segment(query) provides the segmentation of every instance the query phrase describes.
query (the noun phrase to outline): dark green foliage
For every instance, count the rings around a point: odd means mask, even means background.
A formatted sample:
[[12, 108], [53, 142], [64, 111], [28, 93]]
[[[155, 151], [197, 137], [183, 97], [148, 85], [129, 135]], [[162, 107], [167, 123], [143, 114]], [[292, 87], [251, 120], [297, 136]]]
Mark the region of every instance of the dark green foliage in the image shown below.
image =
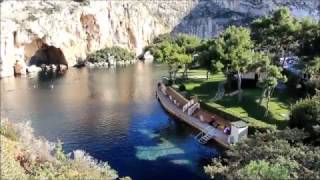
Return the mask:
[[[180, 34], [176, 36], [172, 36], [169, 34], [164, 34], [155, 38], [152, 45], [146, 48], [145, 51], [150, 50], [153, 55], [154, 56], [156, 61], [160, 62], [173, 63], [182, 63], [180, 64], [190, 63], [191, 59], [190, 55], [195, 52], [198, 47], [200, 44], [200, 39], [197, 37], [184, 34]], [[183, 56], [185, 55], [189, 56], [186, 58]], [[174, 58], [174, 57], [178, 57], [179, 58]]]
[[252, 161], [242, 169], [240, 171], [240, 177], [246, 179], [262, 179], [275, 180], [282, 179], [280, 180], [288, 179], [289, 175], [289, 168], [285, 166], [281, 166], [283, 165], [279, 163], [272, 164], [268, 162], [263, 160], [258, 160], [260, 161]]
[[216, 177], [223, 177], [227, 179], [298, 179], [296, 178], [305, 179], [320, 179], [320, 148], [303, 144], [302, 142], [306, 135], [301, 131], [297, 129], [287, 129], [280, 131], [269, 131], [265, 133], [257, 133], [251, 137], [231, 147], [231, 149], [227, 151], [223, 159], [214, 159], [210, 165], [204, 167], [207, 174]]
[[247, 71], [250, 66], [255, 63], [254, 53], [253, 49], [254, 45], [251, 39], [250, 34], [250, 30], [246, 28], [240, 27], [231, 26], [227, 29], [222, 33], [221, 33], [215, 44], [214, 49], [217, 55], [217, 61], [220, 68], [224, 67], [226, 71], [226, 74], [235, 73], [237, 74], [238, 87], [238, 91], [239, 91], [238, 95], [239, 103], [242, 99], [242, 86], [241, 84], [242, 74]]
[[313, 136], [315, 141], [319, 141], [320, 143], [320, 133], [319, 129], [320, 125], [320, 96], [315, 96], [311, 98], [307, 98], [303, 100], [298, 101], [295, 105], [292, 106], [290, 118], [290, 125], [293, 127], [303, 128]]
[[303, 60], [307, 62], [310, 60], [314, 59], [316, 56], [320, 56], [320, 23], [313, 21], [310, 19], [305, 19], [301, 21], [301, 29], [297, 35], [299, 42], [298, 54], [301, 58]]
[[275, 59], [275, 62], [278, 63], [278, 58], [287, 56], [290, 52], [294, 52], [298, 44], [297, 38], [296, 36], [300, 29], [300, 24], [298, 20], [292, 16], [290, 10], [287, 8], [281, 8], [276, 11], [270, 16], [266, 16], [253, 21], [251, 25], [252, 32], [251, 35], [257, 46], [255, 48], [266, 51], [273, 54]]
[[115, 46], [110, 48], [108, 47], [104, 49], [99, 50], [91, 54], [87, 57], [87, 60], [90, 62], [97, 62], [108, 61], [108, 57], [109, 55], [113, 56], [116, 61], [120, 61], [124, 60], [125, 61], [133, 60], [135, 56], [134, 53], [131, 52], [124, 48], [123, 48]]
[[316, 95], [317, 91], [320, 90], [320, 80], [311, 80], [305, 83], [305, 95], [308, 96], [312, 96]]
[[154, 57], [157, 62], [164, 63], [169, 66], [168, 75], [169, 73], [169, 79], [173, 79], [173, 84], [175, 83], [176, 75], [179, 69], [183, 66], [184, 70], [183, 76], [187, 78], [189, 73], [187, 73], [189, 66], [192, 62], [192, 55], [200, 44], [200, 40], [199, 37], [182, 34], [175, 36], [171, 36], [167, 33], [156, 38], [153, 43], [148, 49]]
[[154, 37], [153, 44], [157, 44], [165, 41], [173, 41], [173, 37], [169, 34], [162, 34], [160, 35], [155, 38]]
[[180, 84], [179, 87], [179, 91], [186, 91], [186, 88], [184, 84]]

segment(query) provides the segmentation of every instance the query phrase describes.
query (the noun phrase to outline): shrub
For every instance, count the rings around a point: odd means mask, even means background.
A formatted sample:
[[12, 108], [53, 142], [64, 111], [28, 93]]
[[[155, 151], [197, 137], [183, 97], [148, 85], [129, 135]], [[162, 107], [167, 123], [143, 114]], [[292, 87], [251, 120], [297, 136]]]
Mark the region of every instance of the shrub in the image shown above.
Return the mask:
[[186, 88], [184, 84], [180, 84], [179, 87], [179, 91], [186, 91]]
[[289, 179], [289, 175], [288, 168], [278, 163], [272, 164], [263, 160], [259, 160], [257, 161], [252, 161], [241, 170], [240, 171], [240, 178], [243, 179], [250, 179], [261, 180], [265, 179], [272, 180], [276, 180], [280, 179], [282, 180]]
[[18, 136], [14, 129], [12, 125], [7, 119], [3, 119], [1, 122], [0, 127], [0, 135], [2, 135], [9, 139], [14, 141], [17, 140]]
[[117, 172], [110, 167], [107, 162], [99, 162], [85, 152], [80, 150], [76, 150], [67, 155], [63, 151], [61, 142], [56, 143], [51, 143], [42, 138], [38, 138], [33, 135], [33, 130], [30, 125], [30, 123], [24, 123], [12, 124], [7, 121], [4, 125], [2, 120], [1, 129], [8, 129], [7, 127], [11, 127], [16, 136], [15, 140], [6, 135], [3, 130], [1, 130], [1, 173], [1, 179], [77, 179], [114, 179], [118, 178]]
[[320, 160], [319, 162], [320, 155], [320, 147], [313, 146], [302, 143], [307, 136], [304, 132], [298, 129], [286, 129], [279, 131], [269, 131], [265, 133], [257, 133], [231, 147], [222, 158], [213, 160], [212, 163], [204, 167], [205, 172], [212, 177], [219, 177], [222, 179], [320, 179]]
[[316, 126], [320, 126], [320, 96], [315, 96], [311, 98], [307, 98], [303, 100], [298, 101], [295, 105], [292, 106], [291, 110], [290, 119], [290, 123], [291, 127], [294, 127], [303, 128], [307, 131], [312, 134], [316, 133], [315, 130]]
[[5, 136], [4, 137], [1, 133], [0, 137], [1, 141], [0, 140], [1, 148], [0, 166], [1, 172], [0, 179], [28, 179], [29, 176], [25, 173], [25, 169], [21, 166], [19, 161], [16, 160], [17, 145], [18, 144], [13, 141]]
[[87, 57], [87, 60], [90, 62], [97, 62], [108, 61], [108, 59], [109, 55], [115, 57], [113, 58], [117, 61], [123, 61], [121, 60], [128, 61], [134, 59], [135, 55], [131, 52], [124, 48], [119, 47], [115, 46], [110, 48], [108, 47], [104, 49], [99, 50], [91, 54]]
[[305, 83], [306, 96], [314, 96], [316, 93], [317, 88], [319, 91], [320, 89], [320, 80], [312, 80]]

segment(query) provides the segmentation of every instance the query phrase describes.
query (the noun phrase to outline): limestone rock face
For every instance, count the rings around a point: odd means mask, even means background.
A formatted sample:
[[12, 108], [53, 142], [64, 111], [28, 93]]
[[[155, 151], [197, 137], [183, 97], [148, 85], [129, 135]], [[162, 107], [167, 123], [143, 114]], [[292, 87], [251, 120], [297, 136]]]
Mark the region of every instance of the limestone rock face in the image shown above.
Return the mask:
[[296, 16], [309, 16], [319, 19], [320, 4], [318, 0], [238, 0], [167, 0], [151, 1], [147, 0], [133, 1], [135, 0], [88, 1], [81, 3], [70, 0], [58, 1], [41, 0], [37, 1], [20, 1], [8, 0], [1, 3], [1, 44], [0, 77], [13, 75], [13, 69], [14, 63], [18, 60], [22, 60], [29, 64], [31, 58], [41, 58], [45, 57], [36, 53], [44, 44], [61, 50], [69, 66], [73, 65], [79, 60], [85, 59], [88, 54], [99, 49], [109, 46], [119, 46], [127, 48], [139, 55], [144, 47], [150, 43], [154, 37], [160, 34], [172, 32], [177, 33], [182, 32], [191, 34], [195, 34], [202, 37], [209, 37], [213, 36], [230, 24], [245, 24], [252, 18], [266, 14], [280, 6], [284, 5], [289, 7]]
[[320, 19], [320, 0], [200, 0], [197, 4], [188, 15], [184, 17], [182, 21], [174, 29], [174, 33], [180, 33], [195, 34], [201, 37], [211, 37], [217, 35], [217, 33], [221, 31], [230, 25], [238, 25], [245, 26], [249, 24], [252, 20], [260, 16], [267, 15], [278, 8], [284, 6], [288, 7], [294, 16], [302, 18], [307, 16], [313, 19], [318, 20]]
[[169, 32], [179, 23], [181, 18], [190, 11], [193, 6], [194, 1], [179, 3], [175, 1], [165, 3], [144, 1], [92, 1], [85, 3], [80, 3], [72, 1], [31, 1], [10, 1], [1, 2], [1, 72], [2, 76], [12, 75], [13, 73], [8, 69], [12, 68], [16, 60], [23, 60], [29, 65], [30, 59], [35, 60], [43, 58], [43, 53], [38, 51], [43, 44], [61, 49], [69, 65], [74, 65], [79, 60], [85, 59], [88, 54], [92, 52], [103, 48], [107, 46], [119, 46], [127, 48], [133, 51], [137, 54], [141, 53], [144, 46], [148, 45], [154, 37], [160, 34]]

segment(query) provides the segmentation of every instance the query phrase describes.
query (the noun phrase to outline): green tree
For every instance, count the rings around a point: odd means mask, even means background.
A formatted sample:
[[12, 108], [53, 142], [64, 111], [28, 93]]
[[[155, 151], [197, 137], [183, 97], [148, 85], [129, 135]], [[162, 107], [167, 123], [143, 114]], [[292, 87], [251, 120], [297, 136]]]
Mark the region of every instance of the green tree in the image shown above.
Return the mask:
[[301, 26], [298, 20], [292, 16], [290, 10], [287, 8], [280, 8], [271, 15], [273, 16], [266, 16], [258, 19], [252, 22], [251, 27], [252, 31], [252, 37], [258, 46], [257, 47], [258, 49], [266, 51], [273, 54], [277, 64], [280, 57], [284, 59], [290, 52], [294, 52], [297, 46], [298, 46], [298, 42], [296, 36], [297, 32], [299, 32]]
[[274, 65], [271, 65], [269, 56], [263, 53], [256, 53], [254, 58], [258, 59], [258, 63], [254, 65], [258, 67], [260, 75], [264, 76], [263, 77], [259, 79], [258, 86], [259, 86], [263, 89], [262, 94], [260, 98], [260, 106], [265, 98], [266, 100], [266, 107], [265, 116], [267, 116], [269, 111], [269, 103], [275, 88], [280, 81], [284, 82], [288, 81], [287, 80], [286, 76], [282, 74], [282, 68]]
[[200, 44], [200, 39], [197, 37], [184, 34], [180, 34], [175, 37], [172, 37], [166, 34], [156, 38], [153, 45], [148, 48], [154, 56], [157, 62], [166, 63], [169, 67], [169, 79], [175, 81], [179, 66], [184, 66], [184, 74], [183, 72], [184, 77], [187, 77], [187, 73], [189, 66], [192, 61], [192, 55]]
[[180, 50], [179, 46], [177, 44], [166, 41], [162, 44], [161, 49], [163, 53], [164, 60], [163, 62], [167, 64], [168, 64], [169, 68], [169, 79], [171, 80], [175, 80], [175, 75], [178, 70], [178, 53]]
[[201, 41], [199, 37], [191, 35], [183, 34], [178, 34], [178, 35], [175, 40], [175, 42], [180, 48], [180, 52], [179, 58], [176, 59], [180, 64], [184, 66], [184, 70], [183, 77], [188, 78], [188, 70], [189, 66], [192, 62], [192, 55], [196, 50], [199, 45], [200, 45]]
[[177, 58], [174, 60], [178, 63], [183, 65], [184, 67], [184, 71], [183, 76], [186, 78], [188, 78], [188, 67], [191, 62], [192, 62], [192, 58], [191, 55], [185, 54], [181, 53], [183, 54], [178, 54], [173, 58]]
[[308, 74], [310, 75], [310, 79], [313, 79], [313, 76], [320, 73], [320, 55], [319, 57], [315, 57], [315, 58], [304, 63], [304, 70], [303, 68], [304, 73]]
[[203, 41], [202, 41], [200, 45], [197, 48], [197, 56], [195, 57], [195, 61], [197, 61], [200, 65], [202, 67], [206, 69], [207, 70], [206, 77], [208, 80], [210, 72], [212, 74], [216, 73], [221, 72], [224, 66], [223, 65], [219, 60], [219, 55], [216, 49], [216, 39], [211, 39]]
[[297, 53], [300, 58], [303, 62], [307, 62], [316, 58], [314, 57], [320, 56], [320, 23], [310, 19], [311, 18], [306, 18], [301, 21], [301, 28], [297, 35], [299, 43], [298, 51]]
[[131, 52], [128, 50], [127, 49], [116, 46], [112, 47], [107, 47], [103, 49], [97, 51], [91, 54], [87, 57], [87, 60], [91, 62], [95, 62], [108, 61], [109, 54], [110, 55], [114, 57], [116, 61], [123, 61], [121, 60], [128, 61], [134, 59], [135, 56], [133, 52]]
[[246, 72], [248, 67], [254, 63], [254, 54], [253, 47], [254, 45], [252, 41], [251, 42], [250, 32], [247, 28], [231, 26], [224, 31], [219, 37], [216, 42], [214, 50], [218, 53], [218, 60], [223, 64], [226, 69], [226, 74], [234, 73], [237, 75], [238, 83], [238, 96], [240, 102], [242, 98], [242, 90], [241, 85], [242, 81], [242, 73]]

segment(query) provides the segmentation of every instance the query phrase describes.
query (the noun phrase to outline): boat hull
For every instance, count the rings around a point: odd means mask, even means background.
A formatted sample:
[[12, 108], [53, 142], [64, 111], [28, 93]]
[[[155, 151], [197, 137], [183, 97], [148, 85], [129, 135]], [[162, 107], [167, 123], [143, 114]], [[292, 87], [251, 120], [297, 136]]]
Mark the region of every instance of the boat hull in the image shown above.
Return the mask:
[[[159, 88], [157, 88], [156, 92], [156, 96], [158, 100], [164, 109], [170, 114], [182, 121], [197, 129], [201, 131], [205, 130], [209, 125], [208, 123], [201, 122], [200, 120], [192, 116], [190, 116], [183, 112], [182, 109], [178, 108], [168, 97], [163, 94]], [[213, 140], [223, 147], [225, 148], [229, 148], [229, 145], [226, 141], [225, 143], [225, 139], [227, 139], [227, 136], [221, 132], [219, 135], [220, 135], [220, 139], [219, 137], [215, 137], [211, 138]]]

